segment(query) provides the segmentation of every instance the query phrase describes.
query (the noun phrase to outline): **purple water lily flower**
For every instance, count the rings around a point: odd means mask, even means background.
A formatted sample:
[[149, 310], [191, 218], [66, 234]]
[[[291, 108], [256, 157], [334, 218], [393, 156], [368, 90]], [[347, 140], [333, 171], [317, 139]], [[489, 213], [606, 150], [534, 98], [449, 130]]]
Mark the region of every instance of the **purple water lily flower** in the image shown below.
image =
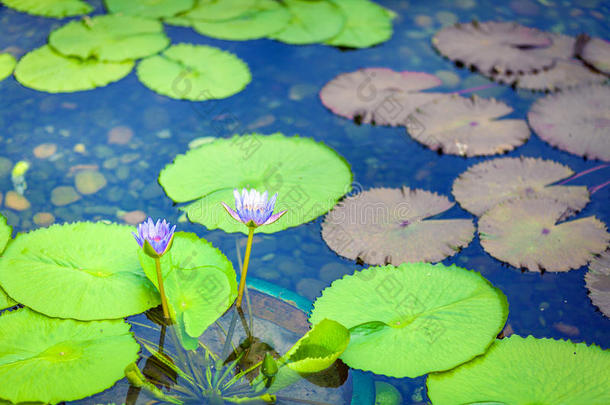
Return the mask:
[[149, 255], [156, 256], [161, 256], [168, 251], [171, 246], [176, 226], [170, 228], [170, 224], [164, 219], [162, 222], [159, 218], [155, 224], [149, 216], [148, 220], [138, 225], [138, 234], [131, 232], [140, 246], [144, 248]]
[[244, 188], [240, 196], [238, 189], [234, 190], [236, 210], [231, 209], [226, 203], [222, 202], [222, 205], [231, 216], [238, 221], [243, 223], [249, 227], [254, 228], [263, 225], [267, 225], [273, 223], [278, 220], [281, 216], [285, 214], [286, 210], [273, 214], [277, 197], [277, 193], [269, 199], [267, 190], [262, 194], [254, 189], [248, 190]]

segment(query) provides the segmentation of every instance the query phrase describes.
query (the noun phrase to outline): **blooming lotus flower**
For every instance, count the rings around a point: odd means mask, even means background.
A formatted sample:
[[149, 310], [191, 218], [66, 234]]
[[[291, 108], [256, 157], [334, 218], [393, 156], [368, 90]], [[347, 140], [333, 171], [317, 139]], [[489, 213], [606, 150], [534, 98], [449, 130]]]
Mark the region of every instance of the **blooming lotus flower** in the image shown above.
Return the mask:
[[174, 233], [176, 226], [174, 225], [170, 230], [170, 224], [165, 219], [161, 222], [159, 218], [155, 224], [149, 216], [148, 220], [138, 225], [138, 234], [132, 232], [132, 233], [140, 247], [143, 247], [146, 253], [153, 257], [160, 257], [168, 251], [172, 244]]
[[248, 190], [244, 188], [240, 196], [238, 189], [234, 189], [235, 202], [236, 210], [231, 209], [226, 203], [222, 202], [223, 206], [230, 215], [235, 219], [251, 228], [255, 228], [262, 225], [266, 225], [276, 222], [286, 211], [286, 210], [273, 214], [277, 197], [277, 193], [269, 199], [267, 190], [262, 194], [254, 189]]

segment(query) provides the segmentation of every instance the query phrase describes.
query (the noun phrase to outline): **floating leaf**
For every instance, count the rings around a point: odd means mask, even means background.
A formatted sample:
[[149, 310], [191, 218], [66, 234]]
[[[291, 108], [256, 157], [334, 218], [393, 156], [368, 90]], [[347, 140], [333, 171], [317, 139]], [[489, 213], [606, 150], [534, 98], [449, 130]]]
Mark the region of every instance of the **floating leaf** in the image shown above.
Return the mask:
[[605, 316], [610, 318], [610, 251], [606, 251], [596, 258], [590, 263], [588, 271], [585, 276], [586, 287], [589, 291], [589, 296], [594, 305], [598, 307]]
[[510, 199], [530, 197], [546, 198], [559, 201], [567, 205], [568, 211], [568, 216], [580, 211], [589, 201], [589, 193], [586, 186], [574, 186], [550, 185], [575, 174], [570, 168], [554, 161], [533, 158], [521, 157], [519, 158], [503, 158], [486, 161], [470, 167], [454, 181], [452, 192], [455, 198], [464, 209], [478, 216], [499, 203]]
[[160, 18], [171, 17], [177, 14], [191, 9], [195, 5], [195, 0], [113, 0], [104, 0], [106, 7], [110, 13], [117, 13], [148, 18]]
[[38, 90], [53, 93], [82, 91], [104, 86], [112, 82], [117, 81], [129, 74], [133, 67], [133, 61], [126, 61], [118, 63], [108, 62], [102, 62], [92, 59], [83, 60], [66, 57], [52, 50], [49, 46], [45, 45], [26, 54], [18, 63], [15, 70], [15, 78], [23, 85]]
[[474, 96], [470, 98], [466, 98], [454, 95], [439, 98], [418, 108], [411, 116], [411, 120], [419, 124], [415, 126], [407, 126], [407, 133], [416, 140], [433, 150], [441, 151], [446, 154], [451, 154], [470, 157], [472, 156], [491, 155], [507, 152], [524, 143], [529, 137], [530, 133], [527, 124], [524, 120], [512, 119], [496, 120], [512, 112], [512, 108], [505, 104], [494, 99], [485, 99]]
[[610, 74], [610, 42], [599, 38], [593, 38], [588, 40], [579, 56], [585, 61], [601, 72], [606, 74]]
[[[0, 256], [5, 248], [11, 237], [12, 229], [6, 222], [6, 218], [0, 214]], [[17, 303], [9, 297], [4, 291], [0, 284], [0, 310], [14, 306]]]
[[49, 44], [56, 50], [66, 56], [74, 56], [82, 59], [95, 58], [101, 61], [117, 62], [145, 57], [159, 52], [169, 44], [169, 40], [163, 32], [163, 25], [157, 21], [137, 17], [120, 15], [102, 15], [89, 19], [75, 20], [53, 31], [49, 37]]
[[325, 318], [335, 320], [349, 329], [351, 334], [349, 346], [340, 358], [350, 367], [398, 378], [420, 376], [427, 373], [450, 369], [485, 352], [503, 327], [508, 315], [508, 304], [505, 296], [478, 273], [454, 266], [434, 265], [423, 263], [411, 263], [398, 266], [372, 267], [334, 281], [315, 302], [310, 321], [314, 324]]
[[233, 19], [249, 12], [259, 4], [262, 0], [198, 0], [195, 7], [179, 15], [178, 17], [194, 20], [219, 21]]
[[192, 24], [193, 28], [202, 35], [228, 40], [245, 40], [261, 38], [271, 35], [283, 29], [290, 22], [291, 15], [287, 8], [276, 1], [272, 0], [259, 0], [254, 6], [245, 13], [231, 19], [223, 20], [195, 20]]
[[0, 397], [15, 403], [38, 402], [55, 404], [59, 402], [80, 399], [105, 390], [124, 377], [124, 367], [138, 359], [139, 346], [129, 331], [129, 325], [122, 320], [86, 322], [62, 319], [50, 318], [25, 308], [5, 313], [0, 316], [0, 381]]
[[8, 53], [0, 54], [0, 81], [3, 80], [12, 74], [13, 71], [16, 64], [16, 60], [15, 57]]
[[538, 99], [532, 106], [528, 114], [528, 121], [538, 136], [553, 146], [571, 153], [591, 159], [598, 159], [610, 161], [610, 138], [608, 134], [610, 127], [610, 119], [607, 114], [610, 109], [610, 86], [599, 86], [582, 87], [569, 90]]
[[451, 208], [454, 204], [445, 197], [428, 191], [403, 187], [402, 189], [376, 188], [346, 198], [336, 205], [325, 218], [322, 228], [322, 236], [330, 248], [342, 256], [369, 264], [390, 264], [398, 265], [405, 262], [438, 262], [456, 253], [462, 248], [468, 245], [474, 236], [474, 225], [470, 219], [437, 220], [426, 219], [437, 215]]
[[339, 7], [346, 17], [345, 25], [338, 35], [325, 42], [327, 44], [335, 46], [358, 48], [363, 48], [372, 46], [386, 41], [391, 38], [393, 29], [390, 12], [384, 8], [369, 0], [342, 0], [335, 3]]
[[339, 7], [332, 2], [326, 1], [290, 0], [284, 0], [283, 3], [288, 8], [291, 13], [291, 19], [288, 25], [282, 30], [270, 36], [271, 38], [291, 44], [306, 44], [322, 42], [334, 37], [340, 33], [344, 26], [345, 18]]
[[490, 209], [480, 217], [478, 224], [481, 245], [491, 256], [518, 268], [525, 268], [531, 271], [548, 271], [555, 272], [566, 271], [583, 266], [596, 255], [604, 251], [610, 241], [610, 234], [606, 233], [605, 225], [593, 216], [556, 224], [569, 208], [563, 203], [554, 200], [542, 199], [521, 199], [506, 201]]
[[242, 91], [251, 80], [251, 75], [247, 65], [235, 55], [217, 48], [203, 45], [180, 44], [171, 46], [160, 55], [151, 56], [138, 63], [137, 72], [138, 77], [142, 83], [154, 91], [172, 98], [199, 101], [225, 98]]
[[354, 120], [359, 123], [372, 123], [378, 125], [406, 125], [410, 114], [418, 107], [443, 95], [439, 93], [417, 93], [420, 91], [440, 85], [442, 81], [437, 77], [431, 74], [419, 72], [398, 72], [385, 68], [366, 68], [353, 72], [341, 74], [326, 84], [320, 92], [320, 98], [323, 104], [335, 114]]
[[60, 18], [85, 14], [89, 13], [94, 10], [89, 4], [80, 0], [2, 0], [0, 2], [6, 6], [22, 12], [25, 12], [29, 14], [50, 17]]
[[20, 303], [49, 316], [85, 320], [120, 318], [142, 312], [159, 304], [159, 297], [154, 287], [146, 278], [138, 261], [138, 246], [131, 234], [132, 227], [113, 224], [78, 222], [73, 224], [55, 225], [19, 235], [9, 244], [0, 261], [0, 284], [10, 296]]
[[309, 138], [287, 137], [279, 133], [267, 136], [256, 133], [213, 141], [177, 157], [174, 162], [161, 171], [159, 181], [169, 197], [176, 202], [195, 201], [183, 208], [191, 221], [199, 223], [210, 229], [219, 228], [227, 232], [247, 232], [247, 228], [227, 214], [220, 202], [225, 202], [234, 209], [233, 189], [254, 188], [262, 192], [267, 189], [270, 194], [278, 193], [276, 211], [289, 210], [278, 222], [257, 228], [256, 232], [271, 233], [308, 222], [327, 212], [343, 194], [349, 192], [352, 177], [349, 166], [343, 158], [330, 148]]
[[485, 355], [448, 372], [432, 374], [427, 379], [428, 396], [434, 405], [465, 404], [542, 404], [546, 405], [559, 404], [570, 405], [610, 403], [610, 392], [608, 388], [608, 369], [610, 365], [610, 352], [593, 345], [589, 346], [583, 343], [573, 343], [569, 341], [548, 339], [537, 339], [531, 336], [525, 338], [515, 335], [496, 341]]
[[475, 22], [445, 27], [435, 34], [432, 42], [439, 52], [459, 65], [466, 65], [488, 74], [500, 72], [516, 74], [526, 73], [540, 70], [551, 66], [554, 61], [554, 57], [537, 53], [528, 52], [528, 50], [552, 46], [552, 39], [547, 33], [520, 25], [514, 22], [491, 22]]

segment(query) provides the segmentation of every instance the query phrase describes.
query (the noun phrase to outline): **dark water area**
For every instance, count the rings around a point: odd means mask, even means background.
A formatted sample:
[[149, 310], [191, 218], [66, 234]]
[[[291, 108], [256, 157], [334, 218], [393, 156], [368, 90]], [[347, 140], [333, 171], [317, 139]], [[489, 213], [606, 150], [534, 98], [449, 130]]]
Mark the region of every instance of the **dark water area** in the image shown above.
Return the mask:
[[[58, 223], [79, 220], [118, 220], [122, 213], [136, 210], [177, 223], [179, 230], [196, 232], [222, 250], [237, 268], [236, 238], [243, 252], [246, 237], [179, 221], [182, 214], [157, 183], [158, 172], [177, 155], [188, 151], [190, 142], [199, 137], [224, 137], [248, 132], [296, 134], [325, 142], [350, 163], [356, 189], [409, 186], [450, 196], [453, 180], [470, 166], [492, 158], [466, 158], [436, 154], [412, 140], [403, 129], [359, 125], [328, 112], [317, 96], [323, 85], [339, 74], [365, 67], [380, 67], [437, 74], [445, 83], [434, 91], [454, 92], [492, 83], [480, 75], [456, 67], [433, 50], [429, 39], [444, 25], [476, 19], [510, 21], [568, 35], [586, 34], [610, 40], [610, 1], [517, 0], [502, 2], [466, 0], [428, 1], [378, 1], [397, 13], [392, 40], [368, 49], [346, 51], [323, 45], [293, 46], [269, 40], [234, 42], [203, 37], [189, 28], [165, 26], [173, 44], [181, 42], [212, 45], [234, 53], [248, 64], [254, 78], [245, 90], [227, 99], [197, 103], [171, 99], [152, 92], [139, 82], [134, 71], [120, 81], [95, 90], [69, 94], [49, 94], [22, 87], [12, 76], [0, 83], [0, 157], [8, 159], [12, 165], [21, 160], [30, 161], [25, 196], [32, 206], [22, 212], [0, 205], [0, 211], [18, 233], [36, 228], [34, 213], [52, 212]], [[477, 236], [466, 249], [442, 262], [476, 270], [506, 294], [510, 307], [508, 322], [517, 335], [569, 339], [610, 348], [610, 322], [590, 303], [584, 281], [585, 267], [564, 273], [527, 273], [498, 262], [482, 249]], [[256, 236], [249, 275], [283, 286], [312, 300], [335, 279], [362, 267], [338, 256], [320, 238], [322, 217], [310, 223], [274, 234]], [[0, 6], [0, 50], [22, 54], [46, 43], [48, 33], [66, 21], [29, 16]], [[100, 191], [65, 206], [56, 206], [50, 201], [53, 188], [74, 185], [75, 167], [97, 167], [108, 182]], [[576, 173], [599, 165], [601, 161], [589, 161], [553, 148], [533, 134], [527, 142], [505, 156], [542, 157], [567, 165]], [[532, 102], [545, 95], [499, 85], [474, 93], [484, 97], [494, 97], [515, 108], [510, 117], [525, 119]], [[425, 402], [425, 377], [414, 379], [395, 379], [372, 375], [375, 380], [390, 382], [400, 390], [407, 404]], [[591, 201], [576, 218], [593, 216], [610, 225], [610, 186], [592, 194]], [[610, 179], [610, 167], [576, 179], [569, 184], [595, 186]], [[108, 143], [108, 130], [118, 126], [128, 126], [135, 133], [127, 144]], [[57, 144], [57, 151], [51, 159], [36, 159], [32, 149], [43, 143]], [[439, 218], [474, 218], [457, 205]], [[0, 191], [4, 194], [13, 188], [9, 173], [0, 173]], [[100, 2], [95, 1], [96, 13], [103, 13]]]

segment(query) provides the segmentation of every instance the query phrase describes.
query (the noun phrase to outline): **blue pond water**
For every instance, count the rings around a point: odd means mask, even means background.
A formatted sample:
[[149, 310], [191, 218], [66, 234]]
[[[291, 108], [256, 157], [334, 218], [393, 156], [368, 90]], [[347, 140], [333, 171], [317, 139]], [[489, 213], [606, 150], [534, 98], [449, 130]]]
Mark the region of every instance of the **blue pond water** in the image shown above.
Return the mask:
[[[333, 115], [321, 105], [316, 92], [335, 75], [364, 67], [381, 66], [394, 69], [438, 73], [447, 80], [439, 91], [455, 91], [487, 84], [487, 80], [464, 69], [457, 68], [437, 54], [430, 45], [430, 37], [440, 26], [458, 21], [513, 20], [529, 26], [576, 36], [582, 32], [610, 40], [609, 1], [515, 0], [510, 2], [429, 0], [425, 2], [391, 1], [379, 2], [398, 13], [393, 39], [379, 46], [358, 51], [343, 51], [322, 45], [292, 46], [268, 40], [232, 42], [209, 39], [185, 28], [169, 27], [165, 28], [173, 43], [185, 42], [217, 46], [235, 53], [249, 65], [254, 79], [243, 92], [225, 100], [200, 103], [173, 100], [153, 93], [139, 82], [134, 72], [119, 82], [97, 90], [70, 94], [48, 94], [21, 87], [12, 77], [0, 82], [0, 156], [12, 161], [27, 160], [31, 163], [25, 195], [32, 207], [22, 212], [2, 206], [0, 211], [19, 232], [35, 228], [32, 216], [38, 212], [53, 212], [57, 221], [117, 219], [117, 211], [141, 210], [153, 217], [164, 217], [176, 224], [181, 214], [157, 183], [157, 174], [174, 156], [187, 150], [189, 141], [202, 136], [228, 137], [233, 134], [251, 132], [297, 134], [323, 141], [348, 159], [358, 188], [409, 186], [449, 195], [453, 180], [469, 166], [488, 159], [440, 156], [411, 140], [401, 128], [362, 126]], [[462, 252], [443, 262], [477, 270], [507, 295], [511, 310], [507, 321], [517, 335], [560, 338], [610, 347], [610, 322], [591, 304], [584, 283], [585, 267], [562, 274], [525, 273], [503, 265], [484, 252], [477, 238]], [[312, 299], [333, 280], [360, 268], [354, 262], [340, 258], [322, 242], [319, 218], [313, 222], [272, 235], [262, 236], [255, 243], [250, 275], [281, 285]], [[48, 33], [65, 21], [33, 17], [0, 7], [0, 49], [23, 53], [46, 43]], [[109, 183], [97, 193], [61, 208], [50, 202], [51, 190], [60, 185], [73, 185], [74, 166], [97, 165]], [[578, 172], [600, 164], [555, 149], [533, 135], [527, 143], [507, 155], [541, 157], [558, 161]], [[495, 97], [514, 107], [511, 117], [524, 119], [529, 106], [542, 95], [499, 86], [475, 93]], [[181, 223], [179, 229], [196, 232], [216, 245], [237, 265], [236, 237], [245, 242], [242, 236], [207, 230], [197, 224]], [[391, 382], [401, 391], [406, 403], [425, 403], [425, 378], [397, 380], [373, 375], [373, 379]], [[577, 217], [593, 216], [610, 225], [610, 186], [594, 194], [591, 202]], [[107, 132], [118, 125], [133, 128], [134, 137], [125, 145], [107, 143]], [[572, 184], [597, 185], [610, 178], [610, 168], [574, 180]], [[32, 149], [43, 142], [59, 146], [53, 160], [35, 158]], [[472, 218], [457, 205], [441, 216], [445, 218]], [[9, 175], [0, 176], [0, 192], [13, 189]], [[84, 144], [84, 153], [73, 151], [76, 144]], [[98, 13], [103, 12], [99, 1], [94, 1]]]

